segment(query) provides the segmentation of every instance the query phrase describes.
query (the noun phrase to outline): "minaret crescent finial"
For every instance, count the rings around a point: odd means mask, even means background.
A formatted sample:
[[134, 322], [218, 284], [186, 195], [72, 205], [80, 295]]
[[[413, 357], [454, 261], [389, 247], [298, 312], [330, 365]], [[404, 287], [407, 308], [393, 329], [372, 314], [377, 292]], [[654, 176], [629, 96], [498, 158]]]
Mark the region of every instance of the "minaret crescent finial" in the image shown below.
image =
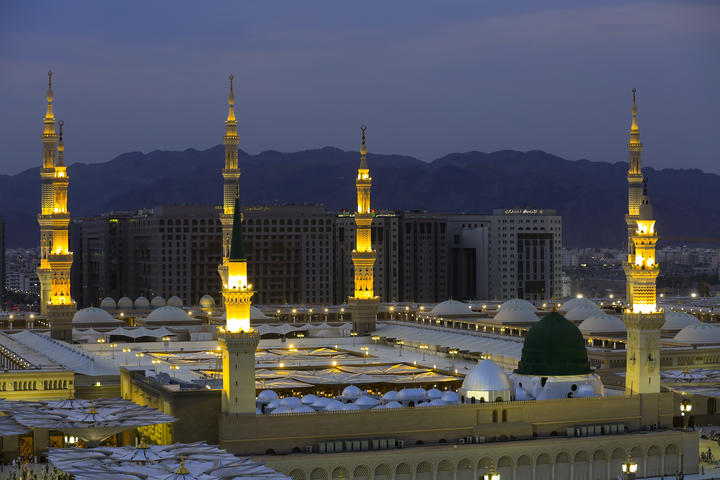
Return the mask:
[[52, 77], [53, 73], [50, 69], [50, 71], [48, 71], [48, 76], [49, 88], [52, 88]]
[[64, 122], [63, 120], [59, 120], [58, 122], [59, 128], [59, 140], [62, 141], [63, 133], [63, 128]]
[[233, 84], [234, 76], [232, 74], [229, 76], [230, 84], [230, 90], [232, 93], [233, 89]]
[[365, 145], [366, 141], [366, 134], [367, 126], [365, 125], [361, 125], [362, 139], [362, 144]]
[[632, 89], [633, 97], [633, 105], [637, 104], [636, 103], [636, 88], [634, 88]]

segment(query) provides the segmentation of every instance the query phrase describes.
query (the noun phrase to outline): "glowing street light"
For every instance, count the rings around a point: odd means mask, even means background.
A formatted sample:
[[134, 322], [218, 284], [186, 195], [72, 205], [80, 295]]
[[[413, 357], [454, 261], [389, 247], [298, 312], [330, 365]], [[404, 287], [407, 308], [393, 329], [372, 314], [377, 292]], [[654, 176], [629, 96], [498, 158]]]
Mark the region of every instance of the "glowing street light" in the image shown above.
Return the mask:
[[425, 352], [429, 347], [429, 345], [425, 344], [423, 344], [418, 347], [422, 350], [422, 360], [425, 361]]
[[483, 475], [483, 480], [501, 480], [501, 478], [500, 474], [496, 472], [494, 468], [494, 464], [491, 462], [488, 467], [488, 472]]
[[688, 427], [690, 413], [692, 409], [692, 402], [688, 399], [682, 399], [680, 403], [681, 416], [683, 417], [684, 428], [687, 429]]
[[637, 463], [633, 462], [631, 457], [629, 454], [627, 460], [621, 465], [623, 480], [633, 480], [636, 478], [636, 474], [638, 466]]

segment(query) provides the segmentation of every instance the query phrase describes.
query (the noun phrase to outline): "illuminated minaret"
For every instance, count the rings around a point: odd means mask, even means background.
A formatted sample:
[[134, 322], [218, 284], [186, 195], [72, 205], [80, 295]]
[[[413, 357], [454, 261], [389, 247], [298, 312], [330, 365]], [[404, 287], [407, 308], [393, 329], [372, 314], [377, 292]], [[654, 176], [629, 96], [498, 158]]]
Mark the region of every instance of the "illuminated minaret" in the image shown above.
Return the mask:
[[250, 327], [250, 314], [251, 298], [254, 293], [252, 285], [248, 283], [247, 272], [247, 260], [245, 259], [242, 235], [242, 221], [237, 197], [234, 206], [233, 222], [231, 226], [231, 242], [227, 264], [227, 282], [223, 284], [222, 294], [226, 312], [226, 327], [218, 329], [218, 338], [223, 357], [223, 380], [222, 413], [226, 415], [245, 414], [255, 414], [255, 353], [259, 340], [259, 333]]
[[41, 194], [41, 212], [38, 219], [41, 229], [41, 262], [37, 271], [41, 286], [41, 313], [47, 316], [53, 337], [72, 342], [72, 320], [76, 307], [70, 296], [70, 272], [74, 256], [69, 250], [68, 226], [70, 219], [67, 206], [68, 176], [64, 160], [64, 145], [62, 133], [63, 121], [59, 122], [60, 130], [59, 143], [54, 126], [55, 121], [52, 109], [53, 94], [51, 80], [53, 74], [49, 71], [49, 86], [47, 94], [48, 108], [44, 120], [45, 128], [42, 136], [43, 148], [43, 166], [41, 170], [42, 187]]
[[228, 99], [228, 115], [225, 123], [226, 131], [224, 138], [225, 154], [225, 163], [222, 175], [224, 180], [223, 199], [223, 210], [220, 216], [222, 227], [222, 263], [218, 269], [223, 286], [228, 282], [227, 273], [231, 242], [231, 233], [233, 226], [233, 217], [235, 210], [236, 199], [239, 194], [239, 178], [241, 174], [238, 164], [238, 150], [239, 140], [234, 109], [235, 96], [233, 90], [233, 76], [229, 76], [230, 88]]
[[647, 182], [640, 198], [635, 230], [632, 237], [634, 253], [628, 269], [627, 281], [630, 285], [633, 301], [623, 316], [623, 321], [627, 328], [627, 337], [626, 394], [660, 393], [660, 352], [659, 348], [660, 330], [665, 321], [664, 314], [657, 304], [656, 281], [659, 271], [655, 253], [658, 237], [653, 216], [653, 211], [647, 191]]
[[55, 163], [57, 144], [57, 135], [55, 129], [55, 120], [53, 109], [52, 71], [48, 75], [48, 89], [46, 93], [47, 108], [44, 120], [44, 128], [41, 138], [43, 147], [42, 166], [40, 171], [41, 179], [41, 211], [38, 218], [41, 234], [41, 243], [40, 264], [37, 269], [37, 273], [41, 287], [40, 292], [40, 306], [41, 314], [47, 314], [47, 306], [50, 300], [51, 292], [51, 275], [49, 263], [49, 256], [53, 241], [53, 225], [51, 216], [54, 211], [54, 191]]
[[637, 121], [636, 89], [633, 89], [632, 121], [630, 129], [630, 138], [628, 143], [629, 161], [629, 168], [627, 177], [628, 181], [628, 213], [626, 214], [627, 234], [627, 261], [624, 265], [627, 280], [626, 289], [626, 302], [629, 306], [633, 304], [631, 282], [631, 277], [628, 270], [633, 259], [634, 255], [634, 247], [633, 238], [636, 227], [636, 221], [639, 213], [639, 209], [641, 201], [641, 190], [643, 181], [641, 155], [642, 153], [642, 144], [639, 138], [639, 129]]
[[356, 247], [351, 254], [354, 266], [354, 296], [349, 298], [352, 314], [353, 330], [359, 334], [365, 334], [375, 329], [379, 298], [374, 296], [373, 271], [376, 253], [372, 250], [371, 239], [371, 228], [373, 216], [373, 212], [370, 207], [370, 198], [372, 179], [366, 162], [367, 149], [365, 141], [366, 126], [362, 126], [361, 160], [356, 181], [357, 197], [357, 209], [355, 213], [356, 233]]

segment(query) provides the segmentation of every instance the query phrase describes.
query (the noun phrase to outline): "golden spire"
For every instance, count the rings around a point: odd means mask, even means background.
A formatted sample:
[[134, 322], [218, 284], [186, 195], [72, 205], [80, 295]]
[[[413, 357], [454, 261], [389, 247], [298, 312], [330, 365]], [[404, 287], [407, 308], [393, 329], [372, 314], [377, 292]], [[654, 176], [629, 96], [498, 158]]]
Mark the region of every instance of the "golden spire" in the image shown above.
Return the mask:
[[57, 159], [56, 166], [64, 166], [64, 150], [63, 131], [63, 127], [65, 121], [61, 120], [57, 122], [59, 127], [58, 148], [58, 154]]
[[226, 123], [229, 127], [231, 122], [235, 122], [236, 118], [235, 117], [234, 108], [235, 98], [233, 88], [233, 84], [234, 76], [230, 74], [229, 78], [230, 82], [230, 89], [228, 97], [228, 101], [229, 109], [227, 118]]
[[185, 467], [184, 462], [184, 458], [182, 455], [180, 458], [180, 463], [177, 469], [174, 473], [180, 475], [186, 475], [190, 473], [188, 469]]
[[361, 142], [361, 147], [360, 151], [361, 155], [361, 163], [359, 168], [362, 170], [366, 170], [368, 169], [366, 161], [367, 150], [366, 141], [366, 132], [367, 128], [366, 125], [362, 125], [361, 128], [362, 135]]
[[94, 400], [91, 400], [91, 407], [89, 411], [87, 412], [90, 414], [96, 414], [98, 413], [94, 406]]
[[46, 113], [44, 119], [45, 129], [44, 134], [54, 134], [55, 132], [54, 123], [55, 125], [55, 118], [53, 112], [53, 107], [52, 105], [53, 101], [52, 78], [53, 73], [50, 70], [48, 73], [48, 89], [46, 93], [47, 107]]
[[634, 87], [632, 91], [633, 95], [632, 116], [632, 121], [630, 131], [630, 144], [639, 144], [639, 129], [637, 121], [637, 113], [636, 94], [636, 90]]

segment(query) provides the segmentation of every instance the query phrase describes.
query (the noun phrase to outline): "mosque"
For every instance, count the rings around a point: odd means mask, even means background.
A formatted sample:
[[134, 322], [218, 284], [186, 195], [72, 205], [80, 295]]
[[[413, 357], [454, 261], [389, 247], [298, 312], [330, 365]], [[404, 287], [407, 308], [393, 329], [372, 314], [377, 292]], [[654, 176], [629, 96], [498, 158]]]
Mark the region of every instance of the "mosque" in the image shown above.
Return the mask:
[[[186, 389], [171, 378], [164, 383], [138, 360], [138, 367], [121, 366], [121, 395], [140, 404], [173, 405], [178, 422], [155, 441], [216, 441], [229, 452], [246, 455], [298, 480], [455, 480], [472, 480], [494, 468], [503, 479], [615, 479], [630, 457], [643, 476], [698, 472], [698, 433], [672, 426], [677, 413], [677, 394], [661, 389], [661, 334], [668, 321], [686, 337], [701, 334], [688, 331], [683, 319], [667, 317], [657, 301], [655, 282], [659, 272], [654, 253], [658, 237], [647, 187], [643, 183], [635, 91], [633, 97], [629, 150], [628, 258], [624, 265], [627, 281], [627, 308], [619, 319], [580, 301], [559, 305], [547, 305], [541, 319], [530, 302], [511, 300], [500, 307], [491, 322], [475, 322], [440, 352], [446, 331], [431, 330], [442, 322], [469, 326], [472, 306], [445, 301], [429, 312], [416, 315], [417, 322], [434, 322], [426, 328], [408, 327], [436, 337], [434, 357], [460, 355], [460, 349], [452, 343], [487, 341], [520, 358], [514, 363], [488, 354], [464, 375], [443, 366], [426, 368], [432, 383], [459, 386], [441, 389], [413, 387], [416, 377], [402, 379], [399, 390], [389, 388], [389, 368], [373, 373], [383, 362], [365, 366], [371, 351], [380, 361], [388, 350], [401, 357], [404, 343], [392, 332], [397, 322], [377, 322], [380, 299], [372, 292], [375, 255], [369, 243], [373, 214], [370, 204], [371, 178], [367, 161], [366, 128], [362, 128], [360, 164], [356, 180], [357, 199], [354, 297], [348, 298], [352, 337], [302, 338], [297, 345], [353, 353], [359, 344], [364, 354], [347, 356], [345, 370], [379, 379], [364, 392], [347, 377], [342, 393], [293, 395], [258, 387], [258, 366], [277, 348], [294, 355], [298, 349], [279, 340], [263, 341], [257, 323], [265, 314], [251, 306], [254, 289], [247, 272], [239, 200], [238, 136], [231, 76], [226, 133], [222, 224], [223, 250], [220, 272], [225, 322], [215, 331], [183, 310], [180, 299], [107, 300], [99, 309], [77, 316], [69, 292], [69, 269], [73, 259], [67, 245], [67, 178], [62, 155], [62, 123], [56, 137], [50, 87], [43, 142], [41, 236], [43, 253], [38, 273], [42, 286], [42, 307], [54, 337], [71, 341], [73, 326], [121, 328], [109, 310], [134, 311], [148, 338], [159, 338], [155, 329], [165, 328], [162, 338], [186, 332], [179, 359], [186, 361], [184, 347], [196, 341], [211, 346], [210, 356], [218, 355], [222, 381], [201, 391]], [[586, 334], [624, 332], [624, 389], [604, 384], [588, 351]], [[308, 377], [339, 366], [333, 356], [297, 360], [296, 368]], [[408, 360], [393, 364], [409, 369], [423, 362], [405, 350]], [[173, 354], [165, 344], [154, 348], [167, 358]], [[428, 344], [417, 342], [424, 359]], [[279, 363], [276, 368], [290, 376], [287, 366]], [[200, 311], [215, 308], [207, 302]]]

